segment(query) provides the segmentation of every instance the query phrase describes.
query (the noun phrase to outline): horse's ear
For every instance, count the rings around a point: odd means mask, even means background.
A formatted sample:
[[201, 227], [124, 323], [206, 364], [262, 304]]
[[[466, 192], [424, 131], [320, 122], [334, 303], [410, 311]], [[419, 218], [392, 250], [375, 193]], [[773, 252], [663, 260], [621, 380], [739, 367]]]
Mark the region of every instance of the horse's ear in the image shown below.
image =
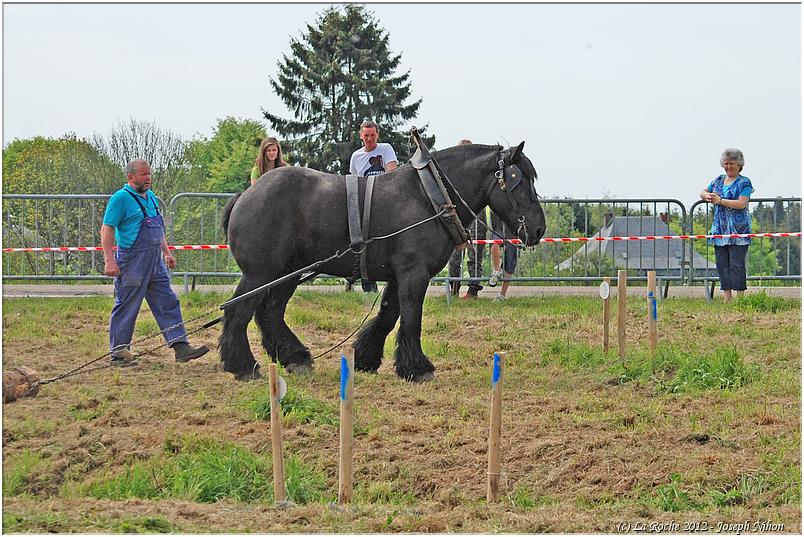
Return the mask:
[[511, 162], [511, 163], [515, 162], [522, 152], [525, 143], [523, 140], [518, 146], [511, 151], [509, 158], [509, 162]]

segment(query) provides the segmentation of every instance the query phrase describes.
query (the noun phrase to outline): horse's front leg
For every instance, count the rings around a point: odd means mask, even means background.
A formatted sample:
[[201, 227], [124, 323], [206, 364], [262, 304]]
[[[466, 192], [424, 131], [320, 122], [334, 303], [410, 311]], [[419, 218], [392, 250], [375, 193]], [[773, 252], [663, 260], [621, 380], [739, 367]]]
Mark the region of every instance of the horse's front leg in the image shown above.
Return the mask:
[[297, 337], [287, 325], [284, 319], [287, 304], [298, 284], [298, 278], [273, 288], [255, 312], [255, 320], [262, 333], [262, 343], [267, 352], [274, 360], [279, 362], [290, 373], [302, 373], [313, 369], [313, 362], [309, 350]]
[[398, 287], [396, 281], [392, 279], [385, 286], [382, 297], [380, 310], [377, 316], [369, 321], [360, 332], [353, 346], [355, 350], [355, 369], [361, 371], [376, 372], [381, 364], [386, 337], [394, 327], [399, 317], [400, 312], [399, 305]]
[[434, 378], [434, 366], [421, 350], [421, 328], [423, 303], [427, 287], [429, 283], [429, 276], [425, 271], [413, 270], [399, 276], [400, 327], [397, 334], [397, 344], [395, 356], [395, 368], [398, 375], [405, 380], [416, 382], [428, 381]]

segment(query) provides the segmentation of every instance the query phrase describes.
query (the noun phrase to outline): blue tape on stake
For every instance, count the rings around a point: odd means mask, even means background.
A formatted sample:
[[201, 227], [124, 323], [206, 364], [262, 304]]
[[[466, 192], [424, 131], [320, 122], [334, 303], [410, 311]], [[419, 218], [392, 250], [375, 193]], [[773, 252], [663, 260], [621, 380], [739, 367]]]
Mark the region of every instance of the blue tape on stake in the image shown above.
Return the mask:
[[346, 388], [348, 381], [350, 373], [347, 359], [343, 354], [341, 357], [341, 377], [340, 394], [340, 398], [343, 402], [346, 398]]
[[500, 362], [500, 358], [499, 354], [495, 352], [493, 355], [493, 367], [492, 382], [492, 386], [496, 385], [499, 382], [501, 373]]
[[651, 311], [652, 319], [656, 321], [658, 317], [657, 312], [657, 300], [652, 291], [648, 291], [648, 296], [651, 302]]

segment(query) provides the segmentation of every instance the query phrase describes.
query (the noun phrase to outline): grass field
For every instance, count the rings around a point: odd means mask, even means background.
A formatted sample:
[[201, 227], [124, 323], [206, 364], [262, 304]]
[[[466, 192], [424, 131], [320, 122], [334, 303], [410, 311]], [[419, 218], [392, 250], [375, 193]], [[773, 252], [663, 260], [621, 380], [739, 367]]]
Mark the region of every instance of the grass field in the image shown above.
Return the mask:
[[[618, 359], [613, 321], [611, 352], [601, 353], [601, 301], [587, 298], [514, 298], [502, 305], [485, 300], [447, 304], [443, 297], [426, 299], [422, 345], [436, 366], [436, 380], [419, 386], [403, 382], [392, 373], [393, 339], [389, 338], [379, 375], [356, 373], [355, 385], [354, 502], [347, 507], [337, 507], [339, 356], [335, 351], [317, 360], [314, 374], [287, 376], [289, 392], [282, 404], [287, 486], [292, 505], [276, 506], [273, 500], [267, 380], [240, 384], [221, 371], [216, 351], [196, 362], [177, 365], [166, 348], [141, 356], [138, 368], [101, 370], [47, 384], [37, 397], [3, 405], [3, 532], [182, 533], [460, 532], [465, 533], [614, 532], [664, 528], [678, 532], [733, 530], [747, 521], [746, 532], [801, 533], [801, 301], [756, 294], [727, 305], [696, 299], [670, 299], [659, 303], [659, 347], [654, 357], [647, 352], [646, 301], [629, 298], [627, 358]], [[110, 298], [8, 299], [3, 302], [3, 367], [26, 365], [51, 378], [105, 353]], [[287, 320], [316, 355], [351, 333], [372, 304], [368, 295], [300, 292], [290, 302]], [[491, 361], [493, 351], [504, 351], [501, 499], [495, 506], [485, 502]], [[211, 311], [229, 296], [192, 294], [181, 297], [186, 319]], [[135, 337], [153, 335], [157, 326], [149, 312], [142, 312]], [[267, 374], [267, 361], [255, 325], [249, 328], [252, 348]], [[220, 326], [192, 335], [193, 341], [215, 346]], [[141, 352], [160, 343], [154, 338], [134, 349]]]

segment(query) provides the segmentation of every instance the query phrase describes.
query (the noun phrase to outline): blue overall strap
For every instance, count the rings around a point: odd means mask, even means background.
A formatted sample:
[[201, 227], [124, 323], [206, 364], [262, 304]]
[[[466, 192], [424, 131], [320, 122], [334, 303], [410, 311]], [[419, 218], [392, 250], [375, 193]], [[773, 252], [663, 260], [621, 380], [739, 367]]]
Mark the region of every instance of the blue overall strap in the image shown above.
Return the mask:
[[[128, 194], [132, 196], [139, 206], [143, 214], [143, 218], [148, 218], [146, 210], [143, 204], [137, 195], [128, 190], [125, 190]], [[153, 202], [157, 215], [161, 214], [157, 203]]]

